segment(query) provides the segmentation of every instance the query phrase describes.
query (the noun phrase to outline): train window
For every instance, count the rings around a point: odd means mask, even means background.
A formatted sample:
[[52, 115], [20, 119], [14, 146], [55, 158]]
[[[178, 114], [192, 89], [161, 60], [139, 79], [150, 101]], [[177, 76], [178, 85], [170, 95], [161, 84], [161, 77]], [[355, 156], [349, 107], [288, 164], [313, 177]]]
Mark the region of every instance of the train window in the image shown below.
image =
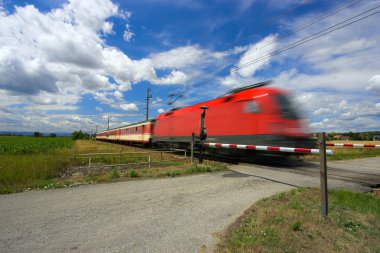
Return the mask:
[[245, 107], [246, 112], [249, 113], [257, 113], [261, 110], [259, 110], [259, 105], [258, 107], [257, 101], [255, 101], [251, 100], [251, 101], [246, 102]]
[[280, 111], [284, 119], [298, 119], [300, 118], [296, 109], [289, 97], [284, 95], [278, 95], [277, 97], [276, 95], [276, 100], [279, 107], [279, 111]]

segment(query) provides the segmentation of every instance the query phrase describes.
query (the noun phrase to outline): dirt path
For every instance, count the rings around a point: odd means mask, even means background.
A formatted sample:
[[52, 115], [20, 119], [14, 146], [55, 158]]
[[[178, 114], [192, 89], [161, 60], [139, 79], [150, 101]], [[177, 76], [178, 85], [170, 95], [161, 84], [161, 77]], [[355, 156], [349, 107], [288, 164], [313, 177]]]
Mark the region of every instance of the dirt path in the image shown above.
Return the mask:
[[232, 172], [223, 172], [211, 174], [151, 180], [130, 181], [118, 183], [91, 185], [72, 188], [29, 192], [0, 196], [0, 252], [198, 252], [204, 244], [208, 252], [217, 240], [217, 234], [221, 232], [257, 200], [275, 193], [291, 189], [290, 186]]

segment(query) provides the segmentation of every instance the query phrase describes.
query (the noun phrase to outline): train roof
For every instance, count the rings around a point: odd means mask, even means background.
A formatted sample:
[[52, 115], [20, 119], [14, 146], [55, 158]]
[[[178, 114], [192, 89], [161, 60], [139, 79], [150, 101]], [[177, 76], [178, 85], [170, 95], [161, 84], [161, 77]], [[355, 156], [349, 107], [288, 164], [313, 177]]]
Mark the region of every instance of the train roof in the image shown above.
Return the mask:
[[206, 101], [192, 105], [180, 108], [175, 108], [168, 112], [160, 114], [157, 118], [159, 118], [171, 115], [177, 111], [185, 111], [194, 109], [203, 105], [207, 105], [211, 108], [220, 104], [228, 102], [233, 102], [251, 99], [256, 96], [258, 97], [261, 95], [271, 95], [286, 92], [281, 89], [272, 87], [262, 87], [269, 84], [271, 82], [263, 82], [261, 83], [255, 84], [235, 89], [217, 98]]

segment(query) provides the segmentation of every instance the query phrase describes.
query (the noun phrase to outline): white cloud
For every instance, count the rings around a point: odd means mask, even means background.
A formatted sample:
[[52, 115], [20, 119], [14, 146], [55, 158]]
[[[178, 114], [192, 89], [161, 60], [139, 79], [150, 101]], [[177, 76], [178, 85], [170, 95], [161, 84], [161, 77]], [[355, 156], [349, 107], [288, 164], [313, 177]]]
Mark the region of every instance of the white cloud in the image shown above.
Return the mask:
[[101, 107], [97, 106], [95, 108], [96, 111], [100, 112], [104, 111], [103, 110]]
[[250, 77], [254, 75], [256, 71], [262, 69], [267, 66], [268, 66], [271, 59], [271, 57], [265, 57], [269, 54], [273, 52], [276, 48], [276, 36], [272, 35], [269, 35], [259, 42], [254, 44], [251, 44], [248, 49], [240, 59], [236, 67], [236, 72], [243, 77]]
[[[152, 63], [149, 59], [133, 60], [117, 48], [107, 46], [101, 37], [101, 33], [106, 34], [112, 33], [113, 23], [107, 20], [111, 17], [119, 17], [129, 18], [131, 14], [127, 12], [119, 10], [117, 5], [113, 4], [110, 0], [99, 0], [93, 1], [73, 0], [60, 7], [44, 13], [39, 11], [32, 5], [27, 5], [23, 7], [16, 7], [14, 13], [0, 15], [0, 45], [0, 89], [10, 106], [14, 101], [8, 98], [13, 94], [18, 95], [20, 101], [32, 101], [37, 104], [48, 96], [50, 100], [61, 106], [65, 105], [70, 106], [78, 102], [81, 96], [86, 93], [94, 94], [96, 90], [116, 90], [120, 92], [130, 90], [132, 84], [143, 81], [158, 80]], [[172, 78], [181, 81], [177, 72]], [[172, 82], [169, 77], [163, 82]], [[120, 97], [120, 93], [115, 92], [116, 97]], [[69, 101], [65, 97], [75, 98]], [[65, 104], [67, 100], [70, 104]]]
[[138, 111], [139, 109], [135, 103], [128, 103], [123, 99], [123, 95], [120, 91], [108, 92], [102, 91], [104, 92], [99, 91], [94, 93], [94, 97], [96, 100], [103, 104], [105, 104], [115, 109], [119, 109], [127, 111]]
[[[303, 45], [280, 54], [272, 59], [281, 67], [282, 71], [274, 77], [276, 86], [293, 90], [296, 94], [298, 99], [302, 104], [301, 108], [306, 111], [314, 131], [357, 131], [378, 130], [380, 111], [376, 105], [379, 101], [380, 81], [378, 81], [380, 63], [376, 56], [380, 54], [380, 50], [377, 45], [380, 38], [380, 28], [373, 25], [374, 17], [359, 22]], [[303, 38], [337, 23], [337, 20], [344, 20], [372, 7], [374, 1], [368, 1], [347, 9], [300, 32], [291, 38], [279, 40], [278, 48], [282, 48], [289, 43]], [[294, 29], [310, 22], [324, 13], [313, 13], [295, 21], [287, 21], [290, 28]]]
[[160, 108], [156, 111], [158, 111], [158, 113], [164, 113], [166, 111], [162, 108]]
[[139, 110], [136, 104], [132, 103], [126, 103], [124, 104], [120, 104], [120, 108], [123, 110], [128, 111], [137, 111]]
[[379, 94], [380, 94], [380, 75], [376, 75], [372, 77], [368, 80], [368, 87], [367, 85], [366, 90], [374, 91], [375, 92]]
[[152, 105], [156, 105], [161, 103], [162, 101], [163, 100], [159, 97], [156, 97], [154, 100], [153, 98]]
[[130, 26], [127, 22], [126, 27], [126, 28], [123, 35], [123, 39], [128, 42], [131, 41], [131, 40], [134, 35], [134, 34], [132, 31], [131, 33]]
[[165, 77], [160, 78], [150, 81], [154, 84], [167, 85], [179, 84], [183, 84], [187, 82], [189, 78], [188, 77], [186, 74], [180, 71], [172, 71], [170, 74]]
[[179, 69], [191, 65], [197, 64], [204, 61], [206, 56], [209, 54], [204, 51], [206, 50], [201, 49], [199, 45], [194, 45], [190, 46], [180, 47], [164, 52], [150, 55], [150, 57], [154, 66], [161, 69], [170, 68], [175, 68]]
[[230, 53], [237, 54], [243, 52], [245, 53], [240, 57], [238, 64], [230, 70], [230, 75], [222, 78], [219, 78], [219, 82], [223, 85], [229, 87], [239, 87], [248, 85], [253, 83], [258, 82], [264, 81], [263, 77], [256, 77], [255, 74], [258, 70], [261, 70], [268, 66], [271, 60], [271, 57], [266, 57], [275, 50], [277, 46], [276, 39], [276, 35], [269, 35], [257, 43], [255, 43], [250, 45], [246, 47], [235, 47]]
[[134, 33], [129, 31], [125, 30], [123, 35], [123, 39], [128, 42], [131, 41], [131, 40], [134, 35]]
[[123, 95], [120, 91], [114, 91], [114, 94], [113, 94], [115, 98], [120, 99], [118, 100], [122, 100], [124, 96]]

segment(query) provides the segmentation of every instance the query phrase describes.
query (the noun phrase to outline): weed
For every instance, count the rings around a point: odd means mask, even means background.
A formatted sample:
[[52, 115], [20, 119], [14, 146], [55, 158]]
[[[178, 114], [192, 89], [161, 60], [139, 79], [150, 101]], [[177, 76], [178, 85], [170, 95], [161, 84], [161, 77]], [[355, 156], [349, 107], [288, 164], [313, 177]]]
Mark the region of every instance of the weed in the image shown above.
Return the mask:
[[291, 229], [294, 231], [300, 231], [301, 229], [301, 223], [302, 222], [299, 221], [295, 222], [295, 223], [291, 225]]
[[129, 176], [133, 178], [139, 177], [139, 175], [135, 170], [131, 170], [129, 173]]
[[169, 171], [165, 174], [168, 176], [173, 177], [178, 176], [183, 174], [183, 172], [179, 170], [171, 170], [173, 171]]
[[119, 178], [120, 176], [117, 169], [115, 168], [113, 168], [110, 173], [110, 176], [113, 180], [115, 178]]

